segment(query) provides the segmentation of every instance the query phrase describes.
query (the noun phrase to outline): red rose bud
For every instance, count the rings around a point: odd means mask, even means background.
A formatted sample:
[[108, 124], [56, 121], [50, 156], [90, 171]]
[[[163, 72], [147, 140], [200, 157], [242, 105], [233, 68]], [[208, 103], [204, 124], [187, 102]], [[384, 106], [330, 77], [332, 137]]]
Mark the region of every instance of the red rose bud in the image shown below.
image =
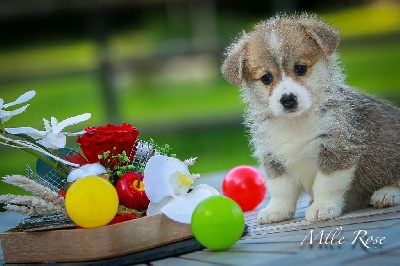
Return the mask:
[[[77, 142], [79, 143], [83, 153], [90, 163], [100, 162], [103, 166], [113, 169], [115, 165], [119, 164], [119, 159], [112, 159], [112, 156], [115, 156], [125, 151], [130, 161], [132, 161], [135, 153], [135, 145], [139, 132], [136, 128], [129, 124], [124, 124], [117, 126], [109, 124], [107, 126], [91, 127], [93, 128], [88, 127], [85, 129], [86, 133], [84, 135], [77, 138]], [[100, 156], [109, 151], [110, 153], [106, 159], [99, 160], [99, 154]], [[107, 162], [108, 158], [112, 161]]]
[[143, 183], [143, 174], [140, 172], [128, 172], [121, 177], [118, 181], [115, 187], [116, 187], [117, 192], [119, 199], [120, 204], [126, 207], [141, 210], [147, 209], [150, 202], [144, 190]]

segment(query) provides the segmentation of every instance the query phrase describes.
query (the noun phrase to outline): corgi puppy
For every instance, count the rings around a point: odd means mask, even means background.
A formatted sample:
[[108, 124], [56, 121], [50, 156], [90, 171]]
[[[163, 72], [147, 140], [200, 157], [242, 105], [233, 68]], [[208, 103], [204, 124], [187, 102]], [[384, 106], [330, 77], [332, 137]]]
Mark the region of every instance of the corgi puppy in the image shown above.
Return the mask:
[[386, 102], [373, 98], [345, 85], [344, 78], [336, 52], [340, 39], [339, 31], [331, 26], [322, 22], [315, 15], [302, 14], [293, 16], [279, 15], [258, 24], [252, 32], [242, 34], [227, 50], [221, 71], [227, 81], [241, 88], [242, 98], [247, 105], [245, 113], [245, 123], [250, 132], [254, 155], [265, 168], [271, 199], [267, 206], [258, 213], [258, 224], [279, 222], [293, 218], [299, 196], [304, 191], [314, 198], [305, 215], [306, 221], [315, 222], [327, 220], [340, 216], [343, 212], [372, 205], [378, 208], [400, 205], [400, 110]]

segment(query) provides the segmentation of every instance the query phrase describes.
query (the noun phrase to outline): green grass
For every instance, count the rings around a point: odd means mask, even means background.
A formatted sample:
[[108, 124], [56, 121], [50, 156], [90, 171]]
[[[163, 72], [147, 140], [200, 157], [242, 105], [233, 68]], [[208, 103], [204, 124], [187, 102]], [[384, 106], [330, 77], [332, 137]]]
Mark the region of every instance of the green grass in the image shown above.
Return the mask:
[[240, 116], [243, 106], [240, 105], [239, 93], [237, 89], [219, 79], [195, 84], [189, 82], [182, 84], [183, 83], [171, 84], [165, 83], [160, 86], [157, 84], [149, 84], [145, 87], [141, 87], [140, 90], [127, 90], [121, 94], [121, 112], [126, 119], [148, 126], [149, 123], [167, 125], [182, 122], [187, 122], [199, 120], [213, 120], [225, 117]]
[[70, 77], [50, 78], [45, 80], [13, 83], [11, 84], [0, 85], [1, 96], [6, 103], [14, 100], [23, 93], [29, 90], [36, 90], [36, 95], [29, 102], [30, 105], [24, 113], [10, 119], [6, 125], [7, 127], [26, 126], [31, 126], [39, 129], [44, 128], [42, 118], [50, 119], [51, 116], [55, 117], [60, 121], [68, 117], [87, 112], [92, 113], [92, 117], [89, 123], [97, 124], [104, 119], [104, 111], [102, 107], [102, 100], [98, 92], [99, 86], [96, 75], [83, 75], [81, 76]]
[[400, 30], [400, 4], [392, 2], [376, 1], [377, 2], [372, 4], [345, 9], [340, 11], [323, 14], [324, 19], [340, 30], [342, 39], [372, 35], [380, 35]]
[[387, 42], [383, 39], [381, 43], [370, 44], [362, 43], [353, 45], [348, 47], [343, 47], [339, 49], [343, 63], [344, 63], [348, 79], [347, 80], [348, 84], [354, 86], [358, 87], [370, 93], [386, 96], [390, 96], [394, 94], [399, 94], [400, 82], [399, 70], [400, 50], [400, 36], [395, 42]]
[[[0, 51], [0, 78], [18, 77], [26, 73], [32, 74], [51, 73], [68, 70], [86, 70], [96, 68], [98, 52], [94, 43], [90, 38], [63, 42], [58, 41], [44, 43], [17, 49], [9, 49]], [[162, 16], [153, 14], [139, 26], [135, 24], [113, 34], [110, 39], [110, 51], [115, 62], [123, 61], [127, 58], [144, 57], [163, 49], [163, 45], [169, 46], [177, 40], [190, 37], [189, 25], [184, 23], [172, 25]], [[379, 35], [400, 31], [400, 4], [392, 2], [379, 2], [332, 12], [327, 12], [320, 14], [323, 18], [341, 31], [341, 38], [345, 39], [363, 36]], [[222, 40], [232, 40], [240, 30], [250, 31], [258, 21], [258, 18], [242, 16], [234, 16], [224, 13], [218, 20], [218, 33]]]
[[176, 135], [159, 133], [151, 134], [156, 140], [160, 140], [160, 144], [164, 142], [170, 144], [180, 159], [185, 159], [193, 157], [198, 157], [196, 164], [190, 168], [193, 173], [205, 173], [229, 169], [235, 166], [243, 164], [256, 165], [256, 160], [251, 157], [251, 150], [248, 144], [248, 138], [243, 126], [239, 122], [238, 124], [225, 127], [217, 127], [213, 128], [207, 127], [204, 131], [196, 130], [187, 130]]
[[28, 73], [32, 75], [44, 73], [44, 72], [48, 74], [56, 72], [80, 69], [92, 69], [96, 63], [96, 51], [94, 43], [86, 40], [81, 40], [76, 42], [56, 43], [51, 43], [50, 46], [44, 45], [30, 47], [28, 46], [22, 49], [12, 50], [11, 49], [0, 51], [0, 71], [2, 78], [9, 77], [17, 77]]

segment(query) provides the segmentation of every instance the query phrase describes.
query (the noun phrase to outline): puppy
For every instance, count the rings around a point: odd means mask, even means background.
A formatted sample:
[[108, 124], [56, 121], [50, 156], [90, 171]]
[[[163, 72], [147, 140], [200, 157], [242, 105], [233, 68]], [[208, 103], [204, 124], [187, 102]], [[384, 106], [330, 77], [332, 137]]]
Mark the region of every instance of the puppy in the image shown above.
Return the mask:
[[227, 81], [241, 88], [242, 97], [247, 104], [245, 115], [245, 123], [249, 129], [255, 157], [259, 160], [266, 170], [271, 199], [267, 206], [258, 213], [258, 224], [279, 222], [293, 218], [300, 193], [304, 191], [313, 197], [313, 202], [306, 211], [305, 219], [314, 222], [332, 219], [339, 216], [345, 211], [368, 206], [369, 203], [378, 208], [400, 205], [400, 109], [380, 100], [375, 99], [345, 85], [336, 50], [340, 39], [338, 30], [322, 22], [312, 15], [303, 14], [294, 16], [280, 15], [261, 23], [250, 33], [244, 33], [227, 49], [225, 61], [222, 66], [222, 74]]

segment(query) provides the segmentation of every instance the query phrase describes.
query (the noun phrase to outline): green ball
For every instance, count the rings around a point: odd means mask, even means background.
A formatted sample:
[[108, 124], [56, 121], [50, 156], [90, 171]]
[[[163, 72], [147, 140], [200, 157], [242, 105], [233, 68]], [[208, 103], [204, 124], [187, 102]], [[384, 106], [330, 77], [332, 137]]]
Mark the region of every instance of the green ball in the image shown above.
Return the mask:
[[194, 237], [204, 246], [210, 249], [217, 250], [225, 250], [227, 249], [239, 240], [243, 232], [245, 224], [243, 212], [238, 204], [230, 198], [223, 196], [214, 196], [207, 198], [200, 202], [193, 212], [191, 226]]

